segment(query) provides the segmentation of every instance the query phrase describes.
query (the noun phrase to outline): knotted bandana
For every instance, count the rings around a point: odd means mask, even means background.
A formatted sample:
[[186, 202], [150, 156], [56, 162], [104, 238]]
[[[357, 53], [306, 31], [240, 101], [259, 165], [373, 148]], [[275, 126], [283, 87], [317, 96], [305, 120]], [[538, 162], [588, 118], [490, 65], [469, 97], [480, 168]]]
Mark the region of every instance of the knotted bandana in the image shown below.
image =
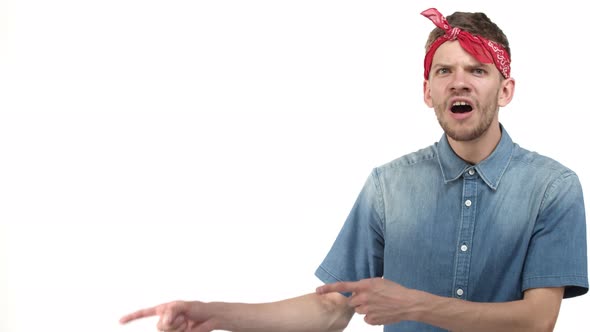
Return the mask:
[[458, 40], [462, 48], [481, 63], [494, 63], [495, 65], [505, 78], [510, 78], [510, 58], [508, 53], [500, 44], [477, 35], [473, 35], [466, 31], [456, 27], [452, 27], [441, 13], [436, 8], [431, 8], [420, 13], [429, 19], [438, 27], [444, 30], [445, 34], [433, 42], [430, 47], [425, 56], [424, 65], [424, 78], [428, 80], [434, 54], [440, 45], [447, 41]]

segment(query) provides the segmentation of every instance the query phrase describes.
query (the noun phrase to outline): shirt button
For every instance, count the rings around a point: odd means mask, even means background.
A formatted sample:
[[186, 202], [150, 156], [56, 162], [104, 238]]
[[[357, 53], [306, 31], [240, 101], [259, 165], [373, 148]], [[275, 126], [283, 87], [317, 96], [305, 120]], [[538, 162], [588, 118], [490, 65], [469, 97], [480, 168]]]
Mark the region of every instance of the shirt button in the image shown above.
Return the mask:
[[470, 175], [474, 175], [475, 174], [475, 170], [473, 169], [469, 169], [468, 174]]
[[461, 245], [460, 249], [462, 252], [466, 252], [468, 250], [468, 246], [464, 244], [462, 245]]
[[456, 294], [459, 296], [461, 296], [465, 293], [464, 292], [463, 290], [459, 288], [459, 289], [456, 290]]
[[465, 206], [470, 207], [472, 204], [471, 200], [466, 200], [465, 202]]

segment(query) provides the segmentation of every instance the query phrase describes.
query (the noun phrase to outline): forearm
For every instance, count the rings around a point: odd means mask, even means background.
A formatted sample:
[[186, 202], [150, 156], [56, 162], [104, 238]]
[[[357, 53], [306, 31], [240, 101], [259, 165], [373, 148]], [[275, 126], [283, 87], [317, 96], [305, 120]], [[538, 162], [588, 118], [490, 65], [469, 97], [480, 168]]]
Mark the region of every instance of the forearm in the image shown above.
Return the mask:
[[216, 329], [238, 332], [263, 332], [267, 331], [271, 332], [282, 331], [288, 332], [333, 331], [341, 331], [346, 327], [354, 312], [347, 305], [346, 298], [339, 294], [329, 294], [323, 295], [309, 294], [300, 297], [271, 303], [255, 304], [212, 302], [207, 304], [214, 313], [213, 319]]
[[[451, 298], [440, 297], [424, 293], [418, 309], [414, 313], [416, 320], [456, 332], [467, 331], [477, 331], [481, 332], [494, 331], [532, 331], [536, 332], [553, 331], [559, 310], [560, 300], [563, 293], [562, 289], [557, 288], [552, 290], [544, 289], [545, 293], [542, 297], [529, 296], [522, 300], [502, 303], [482, 303], [472, 302]], [[554, 300], [545, 301], [548, 291]]]

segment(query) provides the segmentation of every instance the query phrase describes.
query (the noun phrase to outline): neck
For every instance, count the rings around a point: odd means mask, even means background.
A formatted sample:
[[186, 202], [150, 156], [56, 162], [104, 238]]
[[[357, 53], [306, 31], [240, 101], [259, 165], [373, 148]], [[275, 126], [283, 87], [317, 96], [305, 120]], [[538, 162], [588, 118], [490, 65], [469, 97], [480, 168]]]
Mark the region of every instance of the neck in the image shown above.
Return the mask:
[[487, 131], [478, 138], [468, 141], [457, 141], [448, 136], [446, 136], [452, 149], [461, 159], [471, 164], [476, 164], [487, 158], [495, 149], [501, 138], [502, 133], [498, 122], [494, 121]]

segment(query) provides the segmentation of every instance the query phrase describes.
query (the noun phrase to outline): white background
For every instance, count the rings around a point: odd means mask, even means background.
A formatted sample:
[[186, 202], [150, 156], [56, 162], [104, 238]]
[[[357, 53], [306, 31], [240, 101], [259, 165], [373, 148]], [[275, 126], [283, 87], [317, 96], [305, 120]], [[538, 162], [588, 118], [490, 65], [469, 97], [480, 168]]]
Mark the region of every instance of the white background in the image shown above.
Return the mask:
[[[328, 250], [372, 168], [437, 141], [442, 133], [431, 110], [422, 103], [422, 65], [426, 35], [435, 26], [418, 14], [437, 3], [381, 1], [217, 1], [138, 0], [66, 1], [0, 0], [0, 332], [59, 331], [155, 331], [155, 317], [119, 327], [118, 318], [129, 311], [175, 299], [189, 299], [257, 302], [277, 300], [311, 292], [321, 283], [312, 275]], [[589, 68], [583, 40], [587, 31], [586, 15], [577, 2], [567, 0], [549, 4], [524, 5], [514, 1], [446, 1], [437, 8], [446, 15], [456, 11], [485, 11], [508, 34], [513, 53], [513, 74], [517, 83], [514, 100], [499, 116], [516, 143], [554, 158], [577, 171], [585, 190], [590, 192], [590, 162], [584, 159], [590, 134], [587, 125]], [[588, 331], [590, 296], [564, 301], [556, 331]], [[379, 331], [356, 317], [348, 331]]]

